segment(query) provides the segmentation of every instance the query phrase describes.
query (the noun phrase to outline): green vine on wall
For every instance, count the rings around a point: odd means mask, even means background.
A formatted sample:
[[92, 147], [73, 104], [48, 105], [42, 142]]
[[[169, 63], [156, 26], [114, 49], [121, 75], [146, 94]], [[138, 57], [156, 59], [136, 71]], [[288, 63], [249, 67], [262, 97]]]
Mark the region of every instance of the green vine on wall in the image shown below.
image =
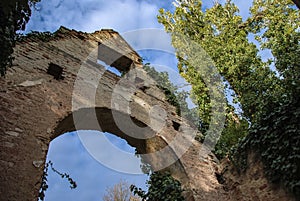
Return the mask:
[[56, 35], [56, 33], [46, 32], [30, 31], [32, 32], [30, 32], [25, 35], [20, 35], [22, 34], [17, 35], [16, 41], [21, 42], [23, 42], [27, 40], [27, 39], [38, 40], [39, 40], [43, 42], [48, 42], [53, 39]]
[[248, 162], [247, 157], [249, 151], [256, 150], [256, 152], [264, 162], [265, 173], [271, 182], [283, 185], [289, 192], [299, 198], [300, 196], [300, 117], [299, 98], [292, 100], [288, 100], [284, 103], [273, 108], [273, 111], [270, 111], [264, 115], [260, 123], [253, 125], [248, 136], [240, 143], [238, 147], [233, 153], [232, 160], [236, 165], [240, 171], [246, 171]]
[[31, 7], [41, 0], [2, 0], [0, 3], [0, 45], [1, 49], [0, 54], [0, 76], [4, 76], [8, 67], [12, 66], [12, 62], [14, 58], [12, 56], [16, 41], [17, 33], [15, 33], [19, 30], [24, 31], [27, 23], [29, 21], [31, 14]]

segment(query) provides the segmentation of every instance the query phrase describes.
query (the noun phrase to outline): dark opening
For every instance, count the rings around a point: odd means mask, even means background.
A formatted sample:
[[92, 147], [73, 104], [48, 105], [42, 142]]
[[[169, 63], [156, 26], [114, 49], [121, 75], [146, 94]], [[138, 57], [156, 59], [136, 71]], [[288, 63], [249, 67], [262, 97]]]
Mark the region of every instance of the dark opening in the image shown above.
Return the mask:
[[225, 182], [225, 178], [224, 178], [222, 173], [217, 173], [216, 171], [215, 175], [217, 179], [220, 184], [224, 184]]
[[48, 67], [47, 72], [47, 73], [51, 75], [57, 80], [62, 80], [64, 79], [63, 72], [63, 68], [58, 65], [51, 62]]
[[179, 130], [180, 124], [174, 121], [172, 121], [173, 125], [172, 123], [173, 128], [177, 131]]
[[98, 47], [98, 59], [104, 62], [112, 67], [114, 67], [120, 71], [121, 72], [128, 72], [133, 62], [131, 59], [124, 55], [103, 44], [100, 43]]

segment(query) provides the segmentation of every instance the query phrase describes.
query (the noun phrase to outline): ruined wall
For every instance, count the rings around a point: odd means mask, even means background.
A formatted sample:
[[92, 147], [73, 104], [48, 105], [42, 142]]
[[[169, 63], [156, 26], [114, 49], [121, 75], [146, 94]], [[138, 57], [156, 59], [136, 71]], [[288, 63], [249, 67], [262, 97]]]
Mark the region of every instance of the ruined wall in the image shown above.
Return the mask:
[[[163, 154], [152, 154], [144, 159], [155, 168], [160, 169], [162, 164], [180, 158], [176, 163], [167, 167], [171, 172], [173, 176], [181, 181], [185, 189], [185, 196], [187, 200], [236, 200], [217, 180], [215, 172], [218, 168], [214, 155], [198, 151], [205, 149], [201, 144], [193, 140], [192, 130], [184, 119], [176, 115], [176, 109], [167, 102], [163, 93], [157, 88], [155, 84], [141, 68], [141, 60], [139, 56], [118, 33], [111, 30], [104, 30], [88, 34], [62, 28], [48, 42], [37, 38], [26, 38], [23, 42], [19, 42], [15, 49], [13, 67], [9, 69], [5, 78], [0, 78], [0, 175], [0, 201], [37, 200], [44, 164], [50, 141], [63, 133], [83, 129], [91, 129], [110, 132], [123, 138], [140, 153], [155, 153], [159, 150], [164, 150]], [[123, 72], [129, 72], [125, 76], [120, 77], [106, 70], [104, 66], [97, 63], [97, 58]], [[253, 200], [250, 194], [248, 200]], [[179, 143], [172, 143], [179, 139]]]
[[[154, 166], [159, 167], [161, 163], [177, 157], [176, 153], [168, 145], [178, 134], [184, 137], [183, 133], [173, 127], [174, 122], [182, 126], [188, 126], [181, 118], [176, 115], [175, 108], [167, 103], [163, 94], [147, 76], [140, 68], [140, 58], [122, 38], [115, 32], [111, 30], [104, 30], [90, 34], [82, 33], [61, 28], [53, 38], [46, 42], [36, 38], [28, 38], [17, 44], [14, 55], [15, 59], [13, 67], [9, 69], [5, 78], [0, 79], [1, 86], [0, 99], [1, 103], [0, 140], [0, 162], [1, 166], [0, 181], [0, 200], [36, 200], [40, 183], [46, 155], [50, 141], [59, 135], [69, 131], [84, 129], [94, 129], [113, 133], [125, 139], [141, 153], [151, 153], [168, 146], [163, 157], [155, 154], [146, 159]], [[185, 187], [190, 189], [190, 180], [187, 172], [189, 164], [183, 161], [179, 161], [169, 168], [175, 177], [181, 180]], [[97, 64], [97, 59], [101, 59], [105, 63], [115, 67], [120, 70], [127, 71], [131, 68], [140, 69], [129, 74], [122, 78], [105, 70], [103, 66]], [[137, 139], [125, 134], [131, 133], [134, 137], [137, 127], [143, 128]], [[74, 93], [75, 84], [83, 85], [83, 89]], [[116, 115], [126, 127], [125, 131], [120, 128], [120, 122], [116, 122]], [[186, 195], [187, 199], [194, 200], [191, 189]], [[168, 111], [162, 117], [160, 110]], [[130, 114], [127, 108], [126, 103], [130, 104]], [[95, 87], [92, 79], [98, 79]], [[96, 113], [97, 123], [93, 117]], [[164, 121], [164, 125], [159, 125]], [[89, 92], [93, 92], [92, 96]]]

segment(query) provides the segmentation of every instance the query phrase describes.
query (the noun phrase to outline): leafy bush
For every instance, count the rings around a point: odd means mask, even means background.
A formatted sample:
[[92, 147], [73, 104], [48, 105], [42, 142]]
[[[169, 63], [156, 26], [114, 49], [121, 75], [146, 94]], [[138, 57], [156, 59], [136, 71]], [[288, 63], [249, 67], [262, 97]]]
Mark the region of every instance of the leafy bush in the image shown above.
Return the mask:
[[150, 178], [151, 179], [147, 181], [148, 187], [148, 191], [147, 193], [140, 188], [135, 187], [137, 186], [131, 185], [130, 190], [136, 195], [140, 196], [142, 199], [142, 201], [156, 201], [160, 200], [167, 201], [184, 201], [184, 199], [182, 195], [183, 190], [179, 181], [174, 179], [170, 174], [170, 173], [166, 172], [166, 173], [155, 172], [151, 174]]

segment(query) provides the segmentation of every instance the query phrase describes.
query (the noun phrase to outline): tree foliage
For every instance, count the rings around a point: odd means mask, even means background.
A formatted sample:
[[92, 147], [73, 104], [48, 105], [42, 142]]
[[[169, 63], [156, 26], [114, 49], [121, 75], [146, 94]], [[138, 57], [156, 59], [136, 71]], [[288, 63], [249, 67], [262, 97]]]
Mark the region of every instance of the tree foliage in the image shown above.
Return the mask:
[[31, 6], [40, 1], [41, 0], [0, 0], [0, 36], [1, 34], [0, 43], [1, 50], [0, 57], [0, 74], [4, 77], [7, 66], [11, 65], [13, 58], [12, 59], [13, 48], [15, 45], [16, 36], [17, 36], [16, 32], [19, 30], [25, 30], [26, 23], [29, 21], [31, 14]]
[[143, 191], [141, 188], [138, 188], [132, 184], [130, 188], [132, 192], [142, 198], [142, 201], [156, 201], [160, 200], [167, 201], [184, 201], [184, 199], [182, 195], [183, 190], [179, 181], [175, 180], [168, 172], [163, 173], [157, 172], [151, 173], [150, 180], [147, 181], [148, 187], [148, 192]]
[[[173, 14], [162, 10], [158, 20], [165, 26], [166, 30], [172, 33], [180, 33], [186, 35], [201, 46], [213, 60], [219, 72], [229, 84], [228, 86], [235, 92], [235, 97], [236, 101], [241, 103], [242, 108], [244, 112], [244, 116], [251, 120], [255, 119], [261, 109], [260, 104], [263, 98], [268, 95], [268, 88], [274, 84], [275, 73], [269, 69], [266, 62], [263, 62], [258, 53], [258, 49], [253, 43], [248, 40], [248, 36], [249, 28], [245, 26], [241, 16], [237, 15], [238, 9], [233, 3], [227, 2], [224, 6], [217, 4], [210, 9], [202, 12], [202, 5], [201, 1], [194, 0], [190, 1], [181, 1]], [[210, 103], [207, 87], [197, 71], [196, 67], [188, 65], [183, 57], [179, 57], [179, 69], [183, 77], [193, 85], [194, 95], [199, 106], [201, 118], [209, 121]], [[179, 41], [173, 41], [175, 48], [180, 48], [175, 46]]]
[[[259, 110], [258, 104], [264, 93], [264, 90], [267, 86], [255, 88], [254, 85], [259, 84], [257, 77], [275, 76], [269, 69], [265, 68], [261, 59], [257, 54], [258, 51], [253, 43], [249, 42], [247, 36], [247, 31], [243, 29], [236, 29], [239, 25], [243, 23], [241, 17], [236, 15], [237, 7], [230, 3], [226, 4], [224, 7], [218, 4], [205, 12], [202, 11], [202, 5], [201, 1], [177, 1], [177, 6], [174, 14], [168, 11], [160, 10], [161, 15], [158, 18], [168, 32], [171, 33], [173, 46], [177, 49], [180, 49], [182, 45], [181, 39], [176, 39], [176, 35], [180, 34], [185, 36], [199, 44], [212, 59], [221, 75], [227, 83], [227, 88], [231, 88], [235, 93], [235, 102], [240, 102], [245, 115], [237, 122], [244, 122], [248, 119], [253, 119], [258, 112], [253, 109]], [[208, 78], [205, 74], [198, 72], [200, 66], [210, 65], [207, 63], [200, 61], [199, 66], [193, 66], [189, 64], [186, 58], [192, 57], [193, 49], [187, 50], [185, 55], [181, 55], [177, 53], [178, 62], [178, 67], [181, 74], [192, 86], [192, 96], [194, 101], [198, 107], [198, 113], [202, 123], [202, 128], [201, 130], [204, 134], [209, 128], [213, 106], [210, 98], [209, 89], [204, 80]], [[222, 157], [226, 155], [233, 143], [226, 143], [232, 141], [236, 142], [241, 137], [243, 137], [245, 132], [240, 133], [239, 124], [235, 124], [232, 112], [227, 114], [226, 124], [227, 126], [215, 150], [218, 156]], [[231, 107], [227, 105], [227, 111]], [[231, 133], [235, 127], [235, 133]], [[221, 142], [226, 139], [228, 142]], [[247, 84], [251, 82], [251, 86]]]
[[[161, 9], [157, 20], [165, 26], [166, 31], [171, 34], [173, 46], [178, 50], [181, 44], [180, 38], [176, 37], [178, 33], [186, 36], [200, 45], [214, 61], [216, 67], [227, 85], [234, 93], [234, 101], [240, 104], [243, 114], [235, 114], [228, 108], [227, 113], [226, 126], [220, 141], [235, 143], [238, 138], [249, 133], [240, 144], [236, 152], [237, 157], [246, 164], [246, 151], [255, 149], [264, 162], [267, 174], [273, 180], [284, 184], [290, 192], [298, 195], [300, 186], [299, 170], [300, 146], [299, 111], [300, 67], [300, 16], [299, 11], [291, 1], [275, 0], [254, 0], [249, 17], [243, 20], [236, 5], [229, 0], [223, 5], [217, 3], [212, 7], [204, 10], [201, 0], [179, 0], [175, 2], [176, 8], [174, 12], [166, 11]], [[208, 89], [196, 67], [189, 64], [186, 59], [194, 52], [188, 50], [185, 55], [177, 55], [179, 63], [178, 68], [182, 75], [192, 85], [193, 95], [199, 107], [200, 118], [207, 122], [210, 121], [211, 104]], [[270, 51], [272, 55], [269, 59], [261, 58], [260, 50]], [[223, 146], [225, 142], [218, 145]]]

